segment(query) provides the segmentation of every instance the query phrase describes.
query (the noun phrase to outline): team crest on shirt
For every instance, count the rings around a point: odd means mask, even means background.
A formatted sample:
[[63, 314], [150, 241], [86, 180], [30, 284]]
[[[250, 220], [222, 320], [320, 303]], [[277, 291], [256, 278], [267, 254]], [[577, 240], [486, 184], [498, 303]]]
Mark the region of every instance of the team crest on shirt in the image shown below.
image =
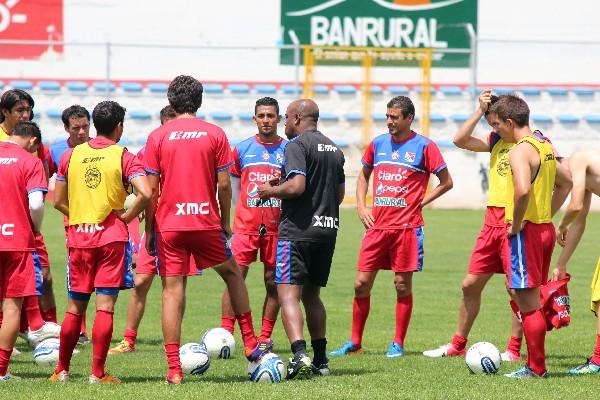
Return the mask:
[[399, 152], [400, 151], [396, 150], [392, 152], [391, 156], [392, 160], [398, 160], [400, 156]]
[[405, 161], [410, 162], [414, 162], [416, 157], [416, 154], [413, 152], [406, 152], [404, 155], [404, 157]]
[[265, 152], [264, 150], [261, 156], [263, 157], [261, 158], [266, 161], [270, 159], [270, 155], [269, 152], [265, 150]]
[[98, 187], [101, 182], [102, 176], [101, 172], [94, 166], [87, 168], [85, 174], [85, 182], [87, 187], [91, 189], [94, 189]]
[[282, 153], [277, 153], [276, 156], [276, 162], [279, 164], [283, 163], [284, 158], [284, 154]]
[[501, 157], [497, 164], [496, 169], [497, 173], [502, 177], [506, 177], [509, 169], [510, 169], [510, 165], [508, 156], [507, 152], [505, 155]]

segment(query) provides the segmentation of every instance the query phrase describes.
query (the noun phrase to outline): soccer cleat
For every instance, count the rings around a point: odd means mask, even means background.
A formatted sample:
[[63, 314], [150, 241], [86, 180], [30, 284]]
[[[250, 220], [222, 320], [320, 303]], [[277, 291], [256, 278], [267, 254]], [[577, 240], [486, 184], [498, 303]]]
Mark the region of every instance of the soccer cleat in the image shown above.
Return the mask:
[[124, 353], [135, 352], [135, 348], [131, 346], [127, 340], [123, 339], [118, 345], [109, 350], [108, 354], [119, 354]]
[[89, 378], [89, 384], [122, 384], [123, 382], [118, 378], [114, 376], [113, 376], [106, 372], [104, 376], [100, 378], [92, 374]]
[[345, 343], [339, 348], [329, 353], [330, 356], [335, 356], [352, 355], [361, 354], [362, 352], [362, 348], [355, 345], [354, 344], [353, 342], [349, 340]]
[[51, 338], [60, 338], [60, 332], [61, 328], [58, 324], [51, 322], [46, 322], [41, 328], [35, 331], [30, 330], [27, 334], [27, 339], [26, 339], [30, 346], [35, 348], [39, 343], [46, 339]]
[[404, 355], [404, 351], [403, 347], [399, 344], [395, 342], [392, 342], [389, 347], [385, 355], [388, 358], [394, 358], [401, 357]]
[[54, 372], [49, 379], [50, 381], [55, 382], [66, 382], [70, 379], [68, 371], [63, 370], [59, 372]]
[[547, 372], [545, 372], [541, 375], [536, 374], [535, 372], [528, 367], [527, 366], [523, 366], [522, 368], [518, 370], [508, 374], [505, 374], [504, 377], [511, 378], [524, 379], [547, 378], [548, 376]]
[[454, 347], [451, 343], [449, 343], [439, 347], [435, 349], [429, 350], [424, 351], [422, 354], [427, 357], [434, 358], [448, 357], [459, 356], [463, 356], [467, 353], [465, 349], [459, 350]]
[[247, 359], [252, 362], [258, 361], [261, 358], [266, 354], [270, 352], [273, 346], [273, 341], [270, 339], [265, 339], [261, 337], [258, 337], [258, 343], [254, 349], [245, 348], [245, 354]]
[[521, 354], [510, 351], [508, 350], [502, 353], [501, 352], [501, 357], [502, 361], [507, 362], [515, 362], [523, 360]]
[[312, 367], [312, 362], [310, 358], [305, 354], [300, 354], [289, 359], [286, 378], [287, 380], [304, 379], [309, 379], [312, 375], [313, 371], [311, 365]]
[[84, 346], [90, 342], [90, 341], [87, 335], [81, 332], [78, 340], [77, 345]]
[[330, 370], [328, 366], [328, 363], [323, 363], [318, 366], [313, 363], [311, 365], [312, 374], [316, 376], [329, 376], [330, 374]]
[[21, 378], [17, 376], [11, 374], [7, 372], [6, 375], [0, 376], [0, 382], [12, 380], [15, 381], [21, 380]]
[[590, 359], [587, 359], [586, 362], [572, 369], [567, 371], [566, 374], [573, 375], [587, 375], [600, 374], [600, 365], [595, 365], [597, 364], [592, 363]]
[[166, 378], [165, 380], [165, 383], [172, 385], [179, 385], [183, 383], [183, 378], [181, 374], [174, 374], [173, 376], [169, 378], [168, 374]]
[[21, 355], [22, 353], [21, 351], [16, 348], [13, 348], [12, 351], [11, 357], [12, 355], [12, 357]]

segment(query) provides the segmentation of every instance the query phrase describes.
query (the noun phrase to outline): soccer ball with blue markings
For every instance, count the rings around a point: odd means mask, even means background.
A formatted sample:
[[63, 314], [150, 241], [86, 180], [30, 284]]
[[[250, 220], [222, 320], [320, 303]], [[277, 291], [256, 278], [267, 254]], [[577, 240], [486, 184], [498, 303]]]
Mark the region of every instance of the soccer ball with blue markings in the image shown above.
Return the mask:
[[228, 359], [232, 357], [235, 350], [235, 340], [232, 334], [224, 328], [213, 328], [204, 333], [201, 340], [212, 357], [224, 359]]
[[38, 344], [35, 348], [33, 352], [33, 356], [36, 364], [41, 365], [53, 366], [58, 362], [59, 354], [59, 347], [60, 343], [58, 338], [50, 338], [44, 340]]
[[472, 373], [479, 374], [496, 374], [500, 368], [502, 360], [501, 359], [501, 355], [497, 347], [488, 342], [479, 342], [472, 345], [468, 350], [465, 357], [467, 366]]
[[249, 362], [248, 367], [248, 376], [251, 381], [261, 383], [274, 383], [283, 382], [285, 367], [283, 362], [277, 354], [273, 353], [268, 353], [256, 362]]
[[182, 346], [181, 346], [179, 351], [181, 364], [183, 371], [195, 375], [200, 375], [207, 371], [210, 365], [210, 357], [209, 353], [204, 345], [197, 343], [188, 343]]

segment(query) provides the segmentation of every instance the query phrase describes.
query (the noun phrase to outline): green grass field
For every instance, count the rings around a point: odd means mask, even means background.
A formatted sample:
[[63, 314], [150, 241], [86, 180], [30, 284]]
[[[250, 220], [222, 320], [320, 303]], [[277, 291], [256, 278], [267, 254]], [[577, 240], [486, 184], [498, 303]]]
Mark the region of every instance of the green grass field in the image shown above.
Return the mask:
[[[237, 349], [233, 360], [212, 360], [210, 368], [204, 376], [187, 376], [184, 386], [174, 387], [163, 384], [166, 368], [160, 325], [160, 286], [157, 282], [150, 292], [146, 314], [140, 328], [136, 353], [109, 357], [106, 368], [127, 383], [120, 386], [88, 386], [91, 358], [91, 344], [74, 357], [71, 369], [72, 382], [57, 384], [46, 381], [53, 368], [36, 366], [25, 343], [19, 339], [17, 347], [25, 352], [12, 360], [11, 371], [25, 380], [0, 384], [0, 398], [35, 399], [64, 398], [133, 399], [170, 397], [185, 398], [361, 398], [482, 398], [573, 398], [594, 393], [598, 386], [599, 376], [579, 378], [565, 377], [561, 372], [583, 361], [591, 352], [596, 338], [596, 321], [589, 309], [589, 285], [599, 253], [596, 240], [600, 235], [600, 214], [591, 214], [586, 234], [571, 264], [572, 281], [570, 285], [572, 320], [570, 327], [549, 333], [546, 343], [550, 379], [516, 382], [500, 376], [477, 376], [469, 373], [462, 358], [429, 359], [421, 355], [422, 351], [450, 341], [456, 327], [461, 283], [475, 238], [483, 219], [483, 211], [448, 211], [428, 210], [425, 214], [426, 254], [424, 271], [414, 277], [414, 311], [405, 346], [407, 355], [399, 359], [388, 360], [383, 355], [394, 335], [395, 294], [392, 273], [386, 270], [378, 276], [371, 301], [371, 314], [365, 332], [364, 355], [331, 359], [331, 377], [271, 385], [257, 385], [246, 380], [247, 363], [241, 349], [241, 338], [236, 330]], [[353, 210], [344, 210], [329, 286], [322, 293], [328, 313], [328, 332], [329, 350], [338, 346], [349, 338], [355, 269], [363, 229]], [[199, 341], [204, 330], [220, 325], [220, 299], [224, 285], [216, 273], [210, 271], [188, 283], [188, 299], [181, 343]], [[470, 343], [489, 340], [503, 351], [510, 332], [510, 312], [502, 276], [492, 278], [485, 291], [482, 309], [470, 336]], [[60, 321], [64, 312], [66, 294], [64, 233], [58, 212], [48, 207], [44, 228], [51, 260]], [[255, 264], [249, 274], [248, 283], [255, 319], [255, 326], [260, 324], [260, 314], [264, 293], [262, 286], [262, 266]], [[121, 339], [129, 293], [123, 291], [116, 308], [113, 344]], [[289, 357], [290, 348], [279, 321], [274, 330], [275, 351], [283, 358]], [[522, 365], [504, 363], [500, 372], [510, 372]], [[88, 313], [88, 326], [91, 332], [93, 312]]]

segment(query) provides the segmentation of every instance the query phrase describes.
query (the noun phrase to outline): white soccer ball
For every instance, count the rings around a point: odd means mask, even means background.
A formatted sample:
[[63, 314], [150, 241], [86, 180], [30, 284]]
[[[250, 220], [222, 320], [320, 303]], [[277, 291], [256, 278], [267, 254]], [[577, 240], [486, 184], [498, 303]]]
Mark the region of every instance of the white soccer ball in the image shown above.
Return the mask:
[[248, 367], [248, 376], [251, 381], [262, 383], [273, 383], [282, 382], [284, 378], [285, 368], [284, 363], [276, 353], [268, 353], [256, 362], [249, 362]]
[[496, 346], [488, 342], [479, 342], [472, 345], [468, 350], [465, 357], [467, 366], [472, 373], [479, 374], [483, 373], [488, 374], [496, 374], [500, 368], [502, 360], [500, 352]]
[[212, 357], [227, 359], [232, 357], [235, 350], [235, 340], [232, 334], [224, 328], [213, 328], [204, 333], [201, 340]]
[[210, 365], [210, 356], [204, 345], [197, 343], [187, 343], [180, 347], [179, 352], [181, 364], [183, 371], [195, 375], [202, 374], [207, 371]]
[[60, 343], [58, 338], [50, 338], [42, 341], [36, 346], [33, 352], [33, 356], [36, 364], [41, 365], [53, 366], [57, 364], [59, 356], [59, 349]]

